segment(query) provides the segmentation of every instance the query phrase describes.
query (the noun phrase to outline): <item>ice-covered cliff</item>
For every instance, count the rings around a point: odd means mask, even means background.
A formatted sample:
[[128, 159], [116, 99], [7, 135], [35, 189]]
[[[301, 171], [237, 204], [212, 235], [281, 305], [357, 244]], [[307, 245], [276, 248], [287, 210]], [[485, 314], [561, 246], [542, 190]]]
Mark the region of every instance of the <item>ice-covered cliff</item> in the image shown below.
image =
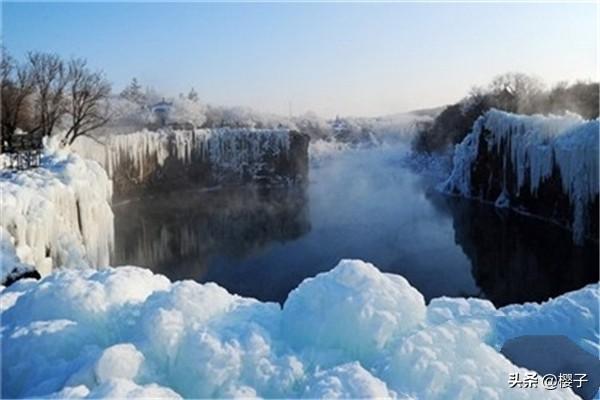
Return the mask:
[[112, 134], [101, 137], [96, 141], [85, 139], [75, 144], [75, 150], [87, 158], [95, 159], [103, 165], [114, 182], [115, 194], [120, 195], [146, 188], [158, 189], [195, 186], [209, 186], [226, 183], [245, 183], [249, 182], [276, 183], [304, 182], [306, 178], [308, 167], [308, 136], [284, 129], [218, 128], [220, 129], [190, 129], [186, 130], [166, 129], [155, 131], [143, 131], [125, 134]]
[[518, 211], [549, 219], [571, 229], [575, 243], [582, 243], [586, 236], [598, 236], [599, 165], [598, 161], [600, 124], [598, 120], [586, 121], [575, 115], [561, 117], [555, 116], [529, 116], [512, 114], [491, 109], [476, 121], [471, 132], [455, 150], [453, 171], [444, 185], [444, 191], [495, 203], [498, 207], [509, 207]]
[[[216, 284], [187, 281], [173, 282], [146, 269], [131, 267], [60, 271], [39, 281], [23, 280], [0, 292], [2, 327], [2, 396], [6, 398], [51, 396], [61, 398], [208, 397], [321, 398], [512, 399], [577, 399], [570, 388], [544, 389], [541, 384], [528, 388], [510, 387], [510, 374], [526, 375], [532, 372], [516, 366], [499, 352], [505, 341], [519, 335], [567, 335], [582, 352], [598, 353], [598, 285], [592, 285], [542, 304], [518, 305], [497, 309], [486, 300], [439, 298], [426, 305], [422, 295], [399, 275], [382, 273], [372, 265], [358, 260], [345, 260], [332, 270], [304, 281], [291, 293], [283, 306], [232, 295]], [[585, 366], [573, 372], [585, 372]]]
[[3, 284], [15, 268], [26, 269], [24, 265], [35, 266], [41, 275], [49, 274], [54, 267], [95, 267], [108, 265], [110, 252], [113, 245], [113, 215], [110, 205], [112, 185], [105, 172], [96, 162], [83, 159], [79, 156], [49, 145], [44, 154], [40, 168], [23, 171], [0, 170], [0, 191], [2, 198], [0, 204], [0, 231], [2, 235], [2, 274], [0, 280]]

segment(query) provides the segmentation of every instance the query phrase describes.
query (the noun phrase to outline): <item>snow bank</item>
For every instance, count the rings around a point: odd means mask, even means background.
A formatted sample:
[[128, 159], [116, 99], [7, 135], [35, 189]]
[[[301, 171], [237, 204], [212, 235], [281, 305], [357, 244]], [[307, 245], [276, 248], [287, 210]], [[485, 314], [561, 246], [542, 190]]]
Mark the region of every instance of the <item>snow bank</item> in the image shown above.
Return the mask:
[[[352, 357], [366, 357], [373, 356], [388, 343], [393, 336], [410, 331], [424, 319], [426, 306], [423, 296], [401, 276], [373, 273], [373, 265], [344, 259], [338, 266], [327, 274], [327, 279], [323, 279], [321, 275], [304, 280], [288, 297], [285, 303], [283, 318], [284, 333], [287, 339], [298, 347], [313, 346], [323, 346], [344, 349]], [[328, 303], [335, 304], [335, 307], [322, 307]], [[368, 303], [368, 309], [363, 307]]]
[[0, 208], [1, 221], [0, 226], [1, 238], [2, 274], [0, 282], [4, 282], [8, 274], [26, 264], [35, 265], [40, 274], [46, 275], [57, 265], [66, 267], [105, 266], [109, 264], [109, 256], [113, 243], [113, 216], [110, 206], [112, 191], [112, 185], [105, 172], [96, 162], [85, 160], [78, 156], [67, 151], [57, 149], [54, 144], [47, 143], [47, 148], [42, 160], [42, 167], [23, 171], [0, 170], [0, 190], [2, 197]]
[[[518, 115], [495, 110], [491, 110], [476, 121], [471, 132], [455, 150], [453, 171], [443, 187], [445, 191], [493, 202], [500, 207], [511, 207], [545, 217], [558, 218], [572, 229], [574, 241], [580, 244], [589, 232], [595, 230], [588, 225], [593, 216], [587, 211], [597, 208], [599, 188], [598, 161], [600, 124], [598, 120], [586, 121], [575, 115], [560, 116]], [[561, 203], [560, 192], [568, 199], [570, 215], [560, 217], [561, 211], [556, 209], [542, 210], [544, 205], [539, 206], [534, 203]]]
[[201, 284], [190, 281], [170, 282], [164, 277], [136, 267], [59, 271], [39, 281], [22, 280], [0, 292], [2, 308], [2, 397], [195, 397], [276, 397], [478, 399], [561, 399], [578, 398], [569, 390], [509, 389], [509, 374], [528, 372], [511, 364], [497, 349], [508, 336], [530, 332], [560, 331], [576, 338], [578, 342], [598, 340], [598, 284], [563, 296], [544, 304], [517, 306], [496, 310], [489, 301], [440, 298], [426, 307], [422, 296], [400, 276], [382, 273], [369, 263], [346, 260], [330, 271], [307, 280], [291, 293], [283, 307], [233, 295], [213, 283]]

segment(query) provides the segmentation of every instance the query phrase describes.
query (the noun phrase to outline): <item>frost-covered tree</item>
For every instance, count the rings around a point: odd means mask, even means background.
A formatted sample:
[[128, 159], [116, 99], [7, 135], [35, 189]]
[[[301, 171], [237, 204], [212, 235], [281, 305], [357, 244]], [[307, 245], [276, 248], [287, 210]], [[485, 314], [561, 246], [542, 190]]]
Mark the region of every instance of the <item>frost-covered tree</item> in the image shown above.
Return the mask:
[[333, 135], [333, 133], [330, 124], [328, 124], [326, 120], [320, 117], [314, 112], [309, 111], [301, 115], [292, 119], [294, 128], [308, 134], [312, 138], [326, 138], [329, 136]]
[[148, 107], [143, 107], [119, 95], [109, 97], [108, 102], [110, 120], [106, 126], [110, 131], [123, 133], [132, 132], [146, 128], [152, 123], [153, 119], [151, 111]]
[[121, 92], [120, 96], [141, 106], [147, 104], [147, 98], [143, 90], [141, 85], [135, 77], [134, 77], [128, 86]]
[[176, 123], [185, 124], [190, 124], [196, 127], [200, 127], [204, 125], [206, 121], [206, 107], [199, 102], [184, 97], [173, 101], [172, 104], [172, 108], [169, 116], [169, 120]]

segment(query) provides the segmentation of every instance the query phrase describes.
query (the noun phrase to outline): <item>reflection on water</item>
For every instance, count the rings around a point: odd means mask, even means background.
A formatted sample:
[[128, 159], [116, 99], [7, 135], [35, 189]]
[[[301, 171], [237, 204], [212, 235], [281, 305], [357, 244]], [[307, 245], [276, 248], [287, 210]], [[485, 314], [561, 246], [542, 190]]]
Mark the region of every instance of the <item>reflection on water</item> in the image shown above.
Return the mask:
[[472, 273], [484, 296], [497, 305], [502, 305], [532, 301], [542, 301], [562, 293], [580, 288], [587, 283], [597, 282], [599, 278], [598, 267], [599, 260], [597, 243], [589, 242], [580, 248], [571, 244], [571, 233], [553, 224], [495, 208], [491, 206], [456, 198], [440, 196], [432, 196], [432, 202], [453, 216], [456, 243], [461, 247], [472, 263]]
[[201, 282], [214, 281], [234, 293], [266, 300], [283, 302], [289, 292], [305, 278], [330, 269], [342, 258], [358, 258], [374, 263], [382, 270], [403, 275], [429, 299], [443, 295], [487, 297], [498, 305], [514, 302], [543, 300], [597, 279], [598, 247], [596, 243], [580, 250], [571, 246], [568, 233], [542, 222], [516, 216], [501, 217], [494, 208], [439, 195], [420, 177], [403, 167], [401, 153], [394, 149], [379, 149], [343, 153], [311, 169], [311, 181], [307, 188], [279, 189], [236, 188], [224, 190], [180, 192], [123, 204], [115, 208], [116, 247], [112, 263], [144, 265], [173, 279], [191, 278]]
[[119, 265], [129, 264], [146, 266], [175, 280], [184, 279], [194, 279], [202, 281], [215, 257], [226, 254], [234, 260], [243, 260], [273, 242], [296, 239], [310, 229], [307, 213], [305, 192], [298, 189], [271, 189], [246, 187], [240, 188], [176, 192], [124, 203], [114, 207], [116, 244], [112, 262]]

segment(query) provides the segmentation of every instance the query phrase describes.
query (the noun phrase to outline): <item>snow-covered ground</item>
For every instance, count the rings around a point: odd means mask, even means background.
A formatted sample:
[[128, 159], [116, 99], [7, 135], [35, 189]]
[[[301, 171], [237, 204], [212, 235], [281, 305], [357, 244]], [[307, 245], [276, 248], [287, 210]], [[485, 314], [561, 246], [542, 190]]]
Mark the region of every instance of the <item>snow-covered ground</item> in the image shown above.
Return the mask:
[[519, 196], [521, 191], [528, 191], [532, 196], [536, 196], [541, 183], [548, 179], [558, 170], [563, 191], [569, 198], [573, 210], [572, 223], [574, 242], [581, 243], [586, 235], [587, 210], [599, 193], [598, 163], [600, 122], [598, 120], [586, 121], [574, 114], [563, 116], [531, 116], [512, 114], [496, 110], [491, 110], [476, 121], [471, 132], [455, 149], [452, 173], [443, 186], [443, 190], [468, 197], [483, 196], [475, 190], [481, 184], [473, 182], [472, 175], [473, 168], [477, 161], [479, 153], [480, 141], [486, 140], [488, 151], [497, 151], [503, 159], [502, 170], [492, 172], [502, 175], [502, 190], [497, 199], [492, 199], [498, 207], [511, 207], [511, 197]]
[[108, 266], [110, 253], [113, 243], [113, 215], [110, 205], [112, 184], [102, 167], [93, 161], [86, 160], [68, 151], [58, 149], [55, 143], [47, 143], [41, 167], [24, 171], [0, 170], [0, 191], [1, 195], [0, 210], [0, 243], [1, 269], [0, 282], [4, 282], [7, 277], [15, 268], [27, 270], [33, 264], [41, 275], [47, 275], [57, 266], [69, 268]]
[[373, 265], [357, 260], [343, 260], [332, 270], [303, 281], [282, 306], [230, 294], [215, 284], [201, 284], [191, 281], [170, 282], [165, 277], [137, 267], [58, 271], [40, 281], [22, 280], [0, 292], [2, 311], [2, 397], [195, 397], [260, 397], [360, 398], [383, 397], [430, 399], [577, 399], [570, 389], [509, 388], [509, 374], [518, 372], [523, 376], [527, 371], [512, 364], [498, 350], [507, 339], [524, 334], [565, 334], [595, 356], [598, 352], [598, 285], [592, 285], [542, 304], [515, 305], [497, 310], [486, 300], [438, 298], [426, 306], [421, 294], [401, 276], [382, 273]]

